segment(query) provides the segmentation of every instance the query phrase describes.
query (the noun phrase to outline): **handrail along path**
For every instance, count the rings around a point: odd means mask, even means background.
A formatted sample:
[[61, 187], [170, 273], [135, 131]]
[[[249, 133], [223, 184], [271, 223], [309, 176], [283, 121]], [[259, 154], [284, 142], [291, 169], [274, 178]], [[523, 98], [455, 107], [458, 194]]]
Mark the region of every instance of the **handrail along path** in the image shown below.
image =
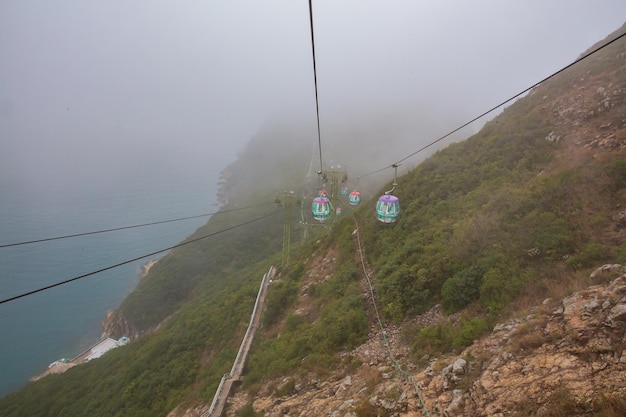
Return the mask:
[[269, 285], [275, 273], [275, 269], [272, 265], [269, 270], [263, 277], [251, 316], [249, 324], [230, 372], [223, 376], [217, 389], [210, 407], [201, 417], [210, 417], [221, 416], [225, 408], [226, 404], [234, 383], [240, 380], [255, 333], [259, 326]]

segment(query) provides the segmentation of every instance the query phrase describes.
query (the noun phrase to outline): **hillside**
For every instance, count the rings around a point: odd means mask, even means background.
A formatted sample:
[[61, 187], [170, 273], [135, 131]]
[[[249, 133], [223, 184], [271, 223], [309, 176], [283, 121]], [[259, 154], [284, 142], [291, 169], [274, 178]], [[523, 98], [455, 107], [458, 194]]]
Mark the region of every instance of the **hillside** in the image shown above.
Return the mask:
[[[358, 234], [363, 237], [379, 308], [384, 314], [385, 336], [384, 340], [371, 314], [368, 341], [345, 350], [322, 377], [308, 369], [272, 378], [237, 395], [233, 408], [260, 415], [424, 415], [426, 409], [452, 415], [623, 415], [626, 411], [624, 348], [624, 267], [619, 265], [593, 270], [604, 263], [626, 263], [625, 241], [626, 165], [623, 152], [626, 145], [626, 44], [622, 42], [536, 88], [486, 125], [478, 134], [435, 154], [399, 181], [397, 194], [404, 203], [401, 219], [391, 228], [371, 220], [372, 204], [356, 215], [363, 220]], [[302, 307], [315, 302], [310, 290], [338, 272], [317, 272], [320, 261], [308, 263], [303, 288], [291, 311], [286, 312], [287, 324], [297, 315], [313, 324], [324, 317], [323, 309], [314, 313]], [[284, 328], [267, 334], [288, 338]], [[261, 343], [259, 357], [264, 345], [280, 348], [274, 341]], [[251, 379], [256, 365], [254, 354], [250, 361]], [[361, 272], [361, 294], [368, 291]], [[322, 258], [327, 262], [336, 255], [328, 253]]]
[[[398, 181], [397, 194], [404, 203], [401, 219], [391, 227], [372, 220], [373, 201], [356, 213], [378, 304], [394, 356], [415, 379], [429, 408], [461, 415], [491, 415], [495, 413], [533, 415], [541, 408], [545, 415], [574, 415], [595, 412], [599, 415], [623, 415], [624, 407], [622, 348], [625, 324], [618, 317], [623, 306], [621, 298], [622, 281], [574, 293], [599, 282], [599, 273], [589, 274], [602, 263], [626, 263], [625, 241], [626, 167], [624, 159], [626, 117], [624, 41], [536, 88], [463, 143], [447, 146]], [[381, 340], [365, 280], [358, 261], [351, 272], [345, 264], [355, 257], [356, 247], [345, 240], [357, 227], [351, 220], [343, 220], [342, 229], [320, 245], [329, 249], [303, 261], [303, 275], [291, 305], [283, 314], [284, 320], [266, 329], [266, 337], [250, 360], [250, 374], [232, 407], [250, 415], [422, 415], [414, 388], [394, 367]], [[320, 347], [316, 325], [322, 322], [332, 333], [337, 327], [326, 320], [329, 308], [323, 289], [328, 286], [363, 298], [370, 325], [366, 342], [359, 344], [359, 330], [341, 328], [346, 348], [339, 357], [320, 356], [328, 347]], [[361, 287], [339, 286], [345, 273], [361, 277]], [[617, 267], [602, 283], [623, 275], [623, 267]], [[272, 377], [258, 380], [257, 368]], [[551, 367], [547, 376], [536, 363]], [[583, 323], [572, 318], [581, 310]], [[495, 327], [494, 335], [479, 339]], [[526, 364], [524, 379], [518, 373]]]
[[[373, 216], [375, 200], [364, 201], [355, 211], [302, 239], [302, 225], [294, 223], [291, 233], [294, 244], [289, 266], [281, 267], [269, 291], [262, 327], [254, 343], [244, 379], [226, 413], [235, 416], [332, 415], [343, 416], [424, 415], [424, 408], [460, 415], [623, 415], [626, 408], [624, 349], [624, 268], [626, 255], [626, 41], [621, 40], [538, 87], [514, 103], [467, 140], [447, 146], [398, 179], [397, 195], [403, 207], [397, 224], [380, 224]], [[260, 279], [270, 265], [281, 265], [284, 209], [274, 205], [275, 197], [288, 189], [305, 190], [316, 185], [307, 176], [314, 139], [301, 132], [302, 124], [266, 125], [221, 175], [221, 211], [186, 241], [200, 240], [176, 249], [158, 262], [110, 319], [108, 333], [133, 335], [133, 342], [91, 362], [45, 378], [0, 400], [0, 416], [200, 416], [208, 407], [222, 375], [231, 367], [250, 315]], [[355, 152], [353, 135], [333, 144], [338, 156]], [[371, 129], [357, 148], [381, 143]], [[350, 167], [359, 164], [358, 157], [344, 161]], [[602, 264], [616, 265], [596, 271]]]
[[[613, 265], [598, 269], [592, 274], [594, 281], [603, 283], [572, 294], [561, 300], [547, 299], [521, 317], [498, 324], [491, 333], [460, 352], [436, 358], [427, 358], [425, 367], [410, 360], [411, 353], [398, 326], [387, 326], [386, 331], [387, 348], [379, 331], [373, 327], [367, 342], [342, 354], [342, 366], [321, 377], [298, 373], [279, 378], [259, 388], [252, 396], [246, 391], [236, 393], [229, 415], [252, 415], [252, 409], [265, 416], [299, 415], [306, 416], [336, 415], [347, 416], [424, 416], [427, 410], [434, 415], [460, 416], [499, 415], [526, 416], [530, 415], [561, 416], [590, 415], [613, 416], [623, 415], [626, 405], [626, 364], [624, 339], [626, 323], [626, 301], [623, 294], [626, 287], [626, 266]], [[435, 309], [412, 320], [411, 325], [426, 328], [436, 322], [445, 320], [440, 310]], [[390, 353], [401, 365], [404, 372], [399, 372], [390, 359]], [[234, 413], [235, 409], [248, 410], [248, 414]]]

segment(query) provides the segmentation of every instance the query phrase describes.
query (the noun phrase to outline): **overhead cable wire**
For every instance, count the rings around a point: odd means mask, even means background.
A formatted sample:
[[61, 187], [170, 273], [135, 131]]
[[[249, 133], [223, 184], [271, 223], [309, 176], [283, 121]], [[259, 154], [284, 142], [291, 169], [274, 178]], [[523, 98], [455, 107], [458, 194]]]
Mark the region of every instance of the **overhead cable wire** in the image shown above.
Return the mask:
[[318, 146], [319, 150], [320, 168], [319, 174], [321, 174], [323, 170], [322, 147], [321, 143], [320, 122], [319, 111], [318, 88], [317, 83], [316, 62], [313, 21], [312, 0], [309, 0], [309, 12], [310, 22], [311, 40], [312, 52], [313, 68], [315, 91], [316, 110], [317, 122]]
[[360, 258], [362, 270], [367, 282], [372, 303], [383, 342], [390, 360], [397, 371], [403, 376], [408, 379], [413, 386], [415, 392], [420, 402], [421, 407], [424, 411], [425, 416], [430, 417], [431, 412], [427, 407], [419, 388], [413, 377], [410, 373], [403, 369], [395, 357], [391, 349], [389, 341], [386, 336], [386, 332], [378, 309], [373, 285], [366, 267], [364, 256], [364, 250], [361, 243], [359, 224], [355, 216], [353, 218], [356, 228], [355, 232], [357, 243], [357, 250]]
[[132, 225], [87, 232], [71, 234], [60, 236], [44, 238], [0, 245], [0, 249], [4, 248], [37, 243], [49, 241], [65, 239], [116, 231], [131, 229], [181, 221], [209, 216], [219, 214], [237, 211], [257, 207], [268, 204], [269, 202], [243, 207], [227, 210], [222, 210], [215, 212], [177, 218], [141, 224]]
[[484, 112], [439, 138], [433, 141], [412, 153], [392, 164], [371, 172], [362, 175], [359, 177], [363, 177], [371, 175], [393, 167], [403, 162], [455, 133], [488, 114], [492, 112], [524, 94], [548, 80], [580, 62], [622, 38], [626, 36], [626, 32], [600, 46], [577, 59], [568, 65], [541, 80], [497, 105]]
[[269, 217], [275, 215], [281, 211], [275, 211], [266, 215], [241, 223], [235, 225], [219, 231], [215, 232], [193, 239], [162, 249], [125, 261], [94, 271], [68, 279], [56, 283], [1, 300], [0, 299], [0, 304], [2, 304], [47, 290], [103, 272], [161, 253], [211, 237], [255, 222]]

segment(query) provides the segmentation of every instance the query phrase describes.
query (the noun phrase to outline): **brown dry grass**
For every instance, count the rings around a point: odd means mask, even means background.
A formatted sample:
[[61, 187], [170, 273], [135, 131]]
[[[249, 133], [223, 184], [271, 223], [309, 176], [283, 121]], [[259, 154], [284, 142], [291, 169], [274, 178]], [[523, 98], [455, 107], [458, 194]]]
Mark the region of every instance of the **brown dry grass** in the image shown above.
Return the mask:
[[372, 393], [378, 384], [382, 382], [382, 375], [380, 371], [376, 368], [369, 365], [365, 365], [361, 367], [359, 375], [363, 380], [367, 388], [368, 393]]
[[318, 284], [324, 281], [326, 276], [333, 275], [336, 263], [330, 260], [337, 259], [339, 255], [339, 250], [334, 247], [329, 247], [325, 253], [318, 252], [311, 260], [308, 268], [305, 273], [303, 281], [295, 304], [296, 308], [295, 312], [305, 317], [307, 321], [312, 322], [317, 318], [319, 311], [319, 307], [314, 298], [308, 293], [311, 286]]
[[511, 334], [511, 340], [510, 351], [516, 353], [527, 353], [539, 347], [548, 341], [548, 340], [543, 331], [545, 324], [545, 318], [535, 318], [519, 324]]
[[573, 271], [563, 264], [557, 269], [553, 276], [547, 278], [539, 279], [535, 282], [529, 283], [517, 299], [513, 300], [509, 305], [505, 317], [524, 317], [532, 309], [538, 306], [542, 306], [539, 312], [545, 315], [551, 313], [550, 307], [554, 306], [554, 300], [559, 300], [568, 296], [575, 292], [583, 290], [592, 284], [587, 271]]

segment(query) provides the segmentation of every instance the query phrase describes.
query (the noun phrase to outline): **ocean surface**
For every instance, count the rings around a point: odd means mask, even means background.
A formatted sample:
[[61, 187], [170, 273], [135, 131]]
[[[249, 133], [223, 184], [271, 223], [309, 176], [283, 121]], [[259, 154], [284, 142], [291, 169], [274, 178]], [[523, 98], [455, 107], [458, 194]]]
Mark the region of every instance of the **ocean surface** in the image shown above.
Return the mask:
[[[158, 221], [215, 212], [218, 171], [185, 179], [147, 177], [142, 179], [78, 190], [62, 187], [47, 191], [34, 191], [27, 188], [7, 187], [0, 188], [0, 245]], [[163, 253], [0, 305], [0, 398], [22, 387], [33, 377], [45, 370], [50, 363], [61, 358], [72, 358], [98, 341], [102, 333], [101, 324], [109, 310], [115, 309], [138, 282], [139, 269], [150, 259], [158, 259]], [[135, 258], [177, 244], [206, 222], [209, 217], [194, 219], [159, 225], [11, 247], [0, 248], [0, 301], [5, 299]]]

